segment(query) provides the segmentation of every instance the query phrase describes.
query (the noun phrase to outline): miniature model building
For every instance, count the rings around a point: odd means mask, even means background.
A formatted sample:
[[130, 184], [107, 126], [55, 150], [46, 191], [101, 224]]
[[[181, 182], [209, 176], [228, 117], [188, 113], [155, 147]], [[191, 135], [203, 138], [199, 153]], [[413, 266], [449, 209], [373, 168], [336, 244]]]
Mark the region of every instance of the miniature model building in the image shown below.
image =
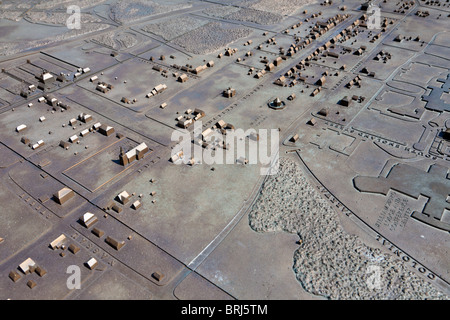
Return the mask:
[[[205, 300], [450, 300], [450, 1], [399, 0], [239, 0], [215, 1], [113, 0], [55, 1], [1, 0], [0, 5], [0, 245], [0, 299], [9, 300]], [[179, 313], [179, 307], [163, 310]]]
[[87, 228], [91, 227], [94, 223], [98, 221], [98, 220], [95, 216], [95, 215], [89, 212], [86, 212], [80, 219], [81, 223]]
[[285, 102], [281, 101], [278, 97], [273, 100], [274, 101], [269, 102], [269, 107], [273, 109], [281, 109], [285, 108], [286, 105]]
[[125, 166], [126, 165], [136, 160], [141, 160], [144, 156], [149, 150], [149, 149], [145, 143], [143, 143], [125, 153], [121, 147], [120, 152], [120, 164]]
[[61, 205], [62, 205], [75, 196], [75, 193], [70, 189], [66, 187], [63, 188], [54, 194], [54, 198], [57, 203]]
[[230, 98], [235, 96], [236, 94], [236, 90], [230, 87], [230, 88], [227, 89], [223, 91], [224, 98], [225, 97]]
[[105, 124], [102, 124], [98, 129], [100, 133], [106, 136], [110, 136], [111, 135], [115, 132], [114, 128]]

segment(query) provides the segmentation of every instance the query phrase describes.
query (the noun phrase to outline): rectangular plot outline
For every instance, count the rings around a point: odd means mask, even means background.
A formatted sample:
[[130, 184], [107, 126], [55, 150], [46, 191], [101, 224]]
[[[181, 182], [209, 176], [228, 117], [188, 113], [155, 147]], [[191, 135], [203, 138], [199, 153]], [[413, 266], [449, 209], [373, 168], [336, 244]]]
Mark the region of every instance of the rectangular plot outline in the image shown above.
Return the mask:
[[[82, 187], [92, 193], [96, 192], [99, 189], [126, 171], [134, 166], [139, 161], [135, 161], [131, 164], [126, 167], [121, 171], [99, 186], [94, 189], [93, 190], [85, 186], [80, 182], [71, 177], [67, 172], [68, 171], [89, 160], [97, 155], [113, 146], [119, 142], [124, 140], [125, 139], [131, 140], [131, 141], [135, 142], [135, 141], [131, 139], [126, 137], [123, 137], [118, 140], [108, 145], [87, 158], [82, 160], [79, 162], [66, 169], [62, 172], [62, 174]], [[150, 149], [150, 151], [145, 157], [144, 155], [144, 159], [154, 151]]]

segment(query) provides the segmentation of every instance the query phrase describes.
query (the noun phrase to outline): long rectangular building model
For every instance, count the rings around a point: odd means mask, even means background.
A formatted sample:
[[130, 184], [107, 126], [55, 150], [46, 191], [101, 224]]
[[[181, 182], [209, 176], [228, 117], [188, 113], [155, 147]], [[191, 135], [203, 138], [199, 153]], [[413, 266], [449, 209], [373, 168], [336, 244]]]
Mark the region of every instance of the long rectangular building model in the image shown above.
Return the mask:
[[144, 143], [141, 143], [141, 144], [125, 153], [121, 147], [120, 160], [120, 164], [124, 166], [136, 160], [141, 160], [144, 156], [149, 150], [148, 146]]

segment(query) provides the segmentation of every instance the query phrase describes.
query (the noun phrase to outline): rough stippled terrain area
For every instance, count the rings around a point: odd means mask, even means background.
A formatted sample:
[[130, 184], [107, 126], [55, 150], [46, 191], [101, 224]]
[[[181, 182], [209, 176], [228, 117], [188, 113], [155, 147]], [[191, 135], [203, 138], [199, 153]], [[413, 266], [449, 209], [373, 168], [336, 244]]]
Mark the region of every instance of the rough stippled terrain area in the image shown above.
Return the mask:
[[248, 28], [236, 27], [223, 27], [219, 22], [211, 22], [185, 34], [182, 38], [177, 38], [172, 42], [184, 48], [189, 52], [196, 54], [206, 54], [217, 51], [218, 49], [226, 46], [239, 39], [249, 36], [252, 32], [252, 30]]
[[[341, 226], [336, 212], [308, 181], [297, 163], [288, 158], [282, 158], [280, 162], [280, 170], [278, 174], [266, 180], [254, 206], [249, 215], [250, 226], [257, 232], [272, 232], [283, 231], [298, 234], [301, 244], [294, 254], [294, 262], [293, 269], [299, 282], [310, 293], [332, 299], [446, 299], [450, 298], [439, 291], [406, 268], [401, 260], [366, 245], [356, 236], [348, 234]], [[380, 276], [376, 280], [372, 271], [374, 266], [380, 270]], [[379, 281], [378, 286], [375, 281]]]

